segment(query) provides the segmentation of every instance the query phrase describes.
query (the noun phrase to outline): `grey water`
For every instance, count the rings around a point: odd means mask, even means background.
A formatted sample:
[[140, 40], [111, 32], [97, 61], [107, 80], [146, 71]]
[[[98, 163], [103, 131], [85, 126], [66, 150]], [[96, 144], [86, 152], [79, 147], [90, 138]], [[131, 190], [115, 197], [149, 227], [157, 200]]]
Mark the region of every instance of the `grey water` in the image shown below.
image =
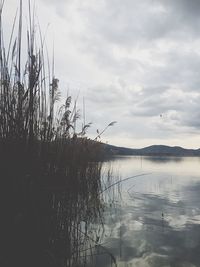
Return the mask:
[[[104, 235], [99, 242], [107, 253], [97, 253], [92, 266], [103, 267], [111, 266], [128, 267], [195, 267], [200, 266], [200, 158], [196, 157], [146, 157], [124, 156], [114, 158], [109, 162], [105, 163], [105, 167], [112, 168], [112, 177], [118, 181], [132, 176], [141, 175], [118, 183], [105, 192], [105, 199], [107, 193], [107, 207], [104, 213], [105, 220], [104, 227]], [[108, 198], [112, 191], [114, 198]]]

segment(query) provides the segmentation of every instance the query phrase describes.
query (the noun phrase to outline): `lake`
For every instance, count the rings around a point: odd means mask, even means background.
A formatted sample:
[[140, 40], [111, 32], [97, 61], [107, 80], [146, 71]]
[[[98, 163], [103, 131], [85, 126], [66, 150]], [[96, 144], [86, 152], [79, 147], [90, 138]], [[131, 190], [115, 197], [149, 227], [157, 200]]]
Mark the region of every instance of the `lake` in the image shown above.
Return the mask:
[[[200, 266], [200, 257], [199, 253], [200, 249], [200, 158], [196, 157], [186, 157], [182, 158], [176, 157], [153, 157], [119, 156], [104, 164], [105, 171], [108, 168], [112, 168], [112, 178], [109, 184], [105, 185], [103, 194], [107, 204], [104, 213], [104, 227], [99, 242], [100, 245], [96, 246], [91, 266], [104, 267], [110, 266], [139, 267], [166, 267], [170, 266], [177, 267], [191, 267]], [[120, 179], [122, 180], [130, 176], [130, 179], [117, 183]], [[116, 186], [109, 186], [114, 182], [116, 182]]]

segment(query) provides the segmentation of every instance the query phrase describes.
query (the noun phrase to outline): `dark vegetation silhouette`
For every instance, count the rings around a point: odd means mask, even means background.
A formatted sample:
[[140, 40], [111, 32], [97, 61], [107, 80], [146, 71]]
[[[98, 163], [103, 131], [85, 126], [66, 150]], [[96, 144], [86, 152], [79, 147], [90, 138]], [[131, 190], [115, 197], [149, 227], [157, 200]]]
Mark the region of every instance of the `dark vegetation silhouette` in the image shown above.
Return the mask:
[[[3, 2], [1, 2], [0, 13], [0, 174], [1, 218], [0, 237], [1, 247], [0, 266], [40, 267], [55, 266], [85, 266], [87, 258], [87, 252], [86, 245], [90, 246], [91, 241], [96, 246], [100, 237], [95, 235], [91, 238], [88, 233], [90, 224], [100, 222], [103, 209], [101, 189], [101, 172], [102, 164], [100, 160], [103, 154], [102, 145], [98, 142], [85, 137], [86, 131], [90, 124], [83, 123], [81, 131], [77, 132], [76, 123], [80, 116], [77, 107], [77, 100], [72, 104], [71, 96], [68, 96], [64, 104], [56, 111], [56, 104], [60, 96], [57, 79], [54, 73], [54, 63], [50, 66], [44, 38], [38, 26], [38, 34], [36, 34], [35, 11], [29, 1], [28, 21], [27, 30], [23, 24], [22, 1], [20, 1], [20, 7], [18, 13], [14, 19], [8, 47], [5, 48], [2, 22]], [[22, 43], [24, 31], [27, 36], [27, 44]]]

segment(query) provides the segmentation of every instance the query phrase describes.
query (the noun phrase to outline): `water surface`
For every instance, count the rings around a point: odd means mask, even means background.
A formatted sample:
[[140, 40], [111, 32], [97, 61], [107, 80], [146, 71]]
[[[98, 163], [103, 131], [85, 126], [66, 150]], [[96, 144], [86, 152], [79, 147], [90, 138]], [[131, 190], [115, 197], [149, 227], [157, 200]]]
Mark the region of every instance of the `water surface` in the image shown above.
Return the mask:
[[[112, 166], [113, 172], [113, 177], [117, 179], [122, 179], [133, 176], [145, 174], [125, 181], [112, 187], [103, 194], [107, 195], [107, 207], [105, 211], [105, 221], [104, 234], [100, 242], [102, 246], [109, 253], [96, 253], [95, 260], [95, 266], [101, 266], [152, 267], [165, 267], [170, 266], [177, 267], [181, 266], [190, 267], [200, 266], [200, 257], [199, 253], [200, 249], [200, 158], [195, 157], [183, 158], [166, 157], [162, 158], [156, 157], [129, 157], [125, 156], [115, 158], [105, 165]], [[109, 205], [109, 194], [111, 194], [111, 188], [115, 194], [114, 201], [111, 197]]]

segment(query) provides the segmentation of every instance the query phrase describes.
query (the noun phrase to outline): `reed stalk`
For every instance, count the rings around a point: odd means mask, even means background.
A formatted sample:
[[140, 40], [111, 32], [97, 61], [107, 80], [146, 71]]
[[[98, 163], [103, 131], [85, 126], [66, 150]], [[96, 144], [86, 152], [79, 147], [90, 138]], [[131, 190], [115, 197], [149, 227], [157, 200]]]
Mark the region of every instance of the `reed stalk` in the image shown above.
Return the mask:
[[100, 219], [103, 208], [100, 191], [101, 185], [101, 169], [102, 165], [99, 161], [102, 154], [102, 145], [98, 142], [89, 140], [85, 136], [86, 131], [90, 124], [84, 124], [80, 133], [76, 131], [79, 114], [77, 107], [77, 99], [73, 106], [71, 96], [67, 97], [65, 104], [61, 106], [56, 116], [55, 105], [60, 95], [57, 79], [54, 72], [54, 62], [51, 71], [48, 55], [45, 50], [45, 43], [40, 30], [38, 38], [35, 29], [35, 11], [29, 0], [29, 19], [26, 32], [27, 44], [22, 43], [24, 33], [22, 0], [21, 0], [18, 17], [14, 17], [8, 49], [4, 46], [2, 21], [3, 3], [0, 8], [0, 171], [1, 175], [0, 186], [1, 203], [3, 204], [1, 225], [0, 229], [1, 243], [3, 251], [0, 261], [0, 266], [57, 266], [80, 266], [80, 252], [88, 241], [87, 236], [89, 224]]

